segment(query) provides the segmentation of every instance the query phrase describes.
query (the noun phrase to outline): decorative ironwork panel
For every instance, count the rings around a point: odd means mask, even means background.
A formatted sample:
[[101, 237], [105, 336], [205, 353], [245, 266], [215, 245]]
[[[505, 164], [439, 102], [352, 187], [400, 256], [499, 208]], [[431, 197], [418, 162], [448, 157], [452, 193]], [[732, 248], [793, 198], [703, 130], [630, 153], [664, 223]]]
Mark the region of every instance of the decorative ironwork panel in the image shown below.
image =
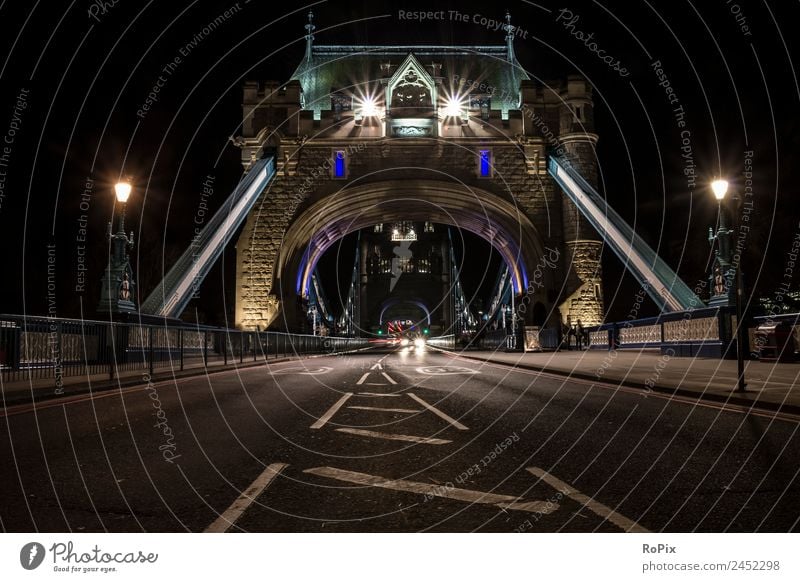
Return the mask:
[[620, 344], [659, 344], [661, 341], [661, 325], [647, 325], [649, 326], [629, 327], [621, 328], [619, 334]]
[[718, 319], [715, 317], [704, 317], [706, 318], [689, 319], [685, 319], [674, 321], [664, 323], [664, 341], [669, 342], [700, 341], [713, 341], [720, 340]]
[[608, 330], [599, 330], [590, 332], [589, 337], [589, 344], [593, 346], [596, 345], [601, 345], [605, 346], [608, 345]]

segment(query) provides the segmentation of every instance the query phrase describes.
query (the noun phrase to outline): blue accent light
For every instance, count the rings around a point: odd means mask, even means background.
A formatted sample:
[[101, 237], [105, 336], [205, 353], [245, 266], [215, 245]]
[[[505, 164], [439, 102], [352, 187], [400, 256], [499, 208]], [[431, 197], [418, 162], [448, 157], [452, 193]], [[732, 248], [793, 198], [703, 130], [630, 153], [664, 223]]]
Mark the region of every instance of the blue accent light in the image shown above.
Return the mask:
[[334, 150], [334, 178], [344, 178], [346, 175], [345, 150]]
[[481, 177], [491, 177], [491, 150], [479, 150], [479, 169]]

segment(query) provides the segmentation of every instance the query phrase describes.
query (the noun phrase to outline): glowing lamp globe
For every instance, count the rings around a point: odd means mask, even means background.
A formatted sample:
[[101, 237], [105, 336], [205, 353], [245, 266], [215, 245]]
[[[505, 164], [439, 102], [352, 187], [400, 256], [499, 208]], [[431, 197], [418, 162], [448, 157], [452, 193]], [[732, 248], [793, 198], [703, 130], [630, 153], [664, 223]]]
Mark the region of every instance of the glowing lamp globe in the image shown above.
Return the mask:
[[462, 115], [462, 111], [463, 107], [460, 99], [453, 97], [447, 99], [444, 110], [444, 115], [447, 117], [457, 117]]
[[719, 179], [712, 181], [711, 187], [715, 197], [718, 201], [722, 201], [727, 193], [729, 184], [726, 180]]
[[132, 187], [128, 182], [119, 182], [114, 186], [117, 201], [121, 203], [126, 203], [131, 193]]

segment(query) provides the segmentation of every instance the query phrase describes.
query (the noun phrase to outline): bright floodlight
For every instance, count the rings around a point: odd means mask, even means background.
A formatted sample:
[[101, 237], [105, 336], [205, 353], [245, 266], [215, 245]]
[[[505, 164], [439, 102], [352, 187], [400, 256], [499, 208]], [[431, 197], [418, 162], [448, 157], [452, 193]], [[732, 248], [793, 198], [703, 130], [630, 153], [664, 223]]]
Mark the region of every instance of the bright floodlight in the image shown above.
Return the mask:
[[414, 343], [415, 347], [419, 349], [424, 348], [426, 343], [424, 339], [420, 338], [414, 339]]
[[444, 115], [447, 117], [457, 117], [462, 115], [462, 105], [461, 100], [456, 97], [451, 97], [447, 99], [444, 111]]
[[131, 184], [127, 182], [119, 182], [114, 187], [116, 195], [118, 202], [122, 203], [126, 203], [130, 195], [132, 188]]
[[711, 185], [715, 198], [719, 201], [723, 200], [727, 192], [729, 184], [726, 180], [718, 179], [713, 181]]
[[366, 97], [361, 104], [361, 113], [362, 117], [367, 117], [374, 116], [378, 115], [378, 110], [377, 105], [375, 101], [372, 97]]

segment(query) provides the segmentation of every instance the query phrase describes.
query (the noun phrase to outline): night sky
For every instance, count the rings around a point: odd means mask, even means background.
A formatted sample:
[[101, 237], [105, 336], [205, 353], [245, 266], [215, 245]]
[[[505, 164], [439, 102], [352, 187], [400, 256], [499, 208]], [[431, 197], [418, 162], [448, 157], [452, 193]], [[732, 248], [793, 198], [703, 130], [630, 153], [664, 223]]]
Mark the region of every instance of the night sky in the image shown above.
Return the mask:
[[[54, 245], [58, 277], [56, 301], [58, 316], [93, 318], [107, 252], [105, 229], [113, 208], [113, 184], [121, 174], [133, 177], [135, 189], [128, 209], [127, 228], [136, 231], [133, 264], [143, 299], [189, 243], [204, 179], [214, 176], [215, 194], [209, 201], [212, 210], [220, 206], [241, 175], [240, 152], [227, 139], [239, 133], [242, 81], [253, 79], [287, 80], [303, 54], [307, 3], [131, 1], [24, 2], [0, 0], [0, 139], [12, 140], [0, 145], [0, 223], [5, 261], [0, 313], [46, 314], [48, 307], [46, 280], [48, 245]], [[472, 21], [476, 14], [500, 20], [508, 7], [515, 23], [529, 33], [515, 42], [518, 59], [533, 78], [553, 79], [578, 71], [594, 85], [603, 191], [611, 204], [691, 286], [705, 278], [709, 256], [708, 229], [716, 221], [716, 204], [707, 186], [713, 175], [724, 175], [741, 190], [746, 152], [753, 151], [753, 208], [743, 265], [749, 295], [771, 295], [783, 281], [791, 242], [800, 229], [797, 197], [800, 94], [792, 60], [800, 57], [795, 29], [800, 13], [797, 1], [680, 1], [520, 2], [350, 2], [315, 2], [316, 42], [323, 44], [503, 44], [503, 34]], [[232, 313], [235, 256], [232, 244], [210, 274], [193, 305], [204, 320], [221, 324]], [[612, 320], [626, 317], [637, 285], [610, 253], [604, 259], [606, 300]], [[473, 294], [491, 257], [487, 245], [469, 238], [481, 268], [464, 272], [464, 286]], [[163, 68], [183, 52], [187, 53], [166, 77], [157, 100], [147, 112], [141, 109]], [[398, 10], [445, 10], [445, 19], [422, 23], [398, 19]], [[626, 74], [607, 65], [574, 33], [593, 33], [597, 46], [619, 61]], [[234, 14], [205, 38], [196, 39], [202, 28], [235, 5]], [[80, 247], [85, 248], [85, 292], [76, 293]], [[689, 132], [691, 158], [684, 157], [682, 131]], [[688, 160], [696, 173], [694, 189], [684, 173]], [[448, 18], [451, 10], [468, 15], [468, 23]], [[685, 115], [679, 128], [675, 109], [682, 106]], [[80, 206], [90, 178], [88, 205]], [[676, 96], [670, 105], [665, 79]], [[658, 76], [655, 61], [660, 61], [666, 78]], [[78, 219], [87, 214], [85, 229]]]

